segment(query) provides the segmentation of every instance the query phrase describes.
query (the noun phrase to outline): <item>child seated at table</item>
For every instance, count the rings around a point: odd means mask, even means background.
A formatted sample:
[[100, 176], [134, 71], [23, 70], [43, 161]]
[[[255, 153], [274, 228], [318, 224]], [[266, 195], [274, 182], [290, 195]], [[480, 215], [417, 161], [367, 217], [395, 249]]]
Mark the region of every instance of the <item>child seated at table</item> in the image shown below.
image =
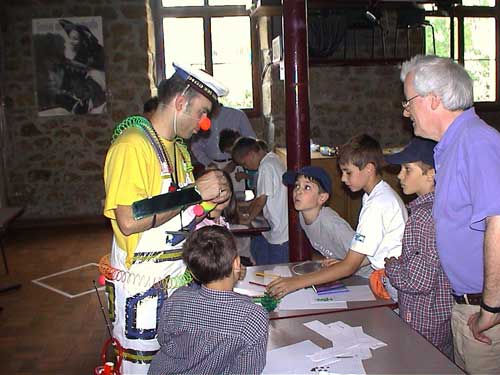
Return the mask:
[[[334, 260], [325, 262], [325, 267], [309, 274], [286, 278], [277, 278], [268, 285], [268, 290], [271, 295], [280, 298], [291, 292], [308, 286], [332, 282], [352, 275], [361, 267], [368, 264], [375, 270], [384, 270], [384, 258], [394, 256], [398, 257], [401, 253], [401, 242], [407, 216], [407, 211], [400, 197], [381, 177], [381, 168], [384, 163], [382, 150], [378, 142], [368, 135], [361, 135], [352, 138], [339, 149], [338, 162], [342, 172], [342, 180], [352, 192], [364, 191], [358, 225], [349, 249], [344, 259], [339, 262]], [[392, 297], [397, 298], [397, 292], [386, 282], [385, 286], [389, 291], [393, 291]], [[370, 285], [373, 277], [380, 274], [373, 272], [370, 278]]]
[[[293, 199], [294, 207], [299, 213], [300, 224], [316, 253], [312, 255], [314, 260], [325, 259], [341, 260], [345, 257], [354, 236], [354, 231], [349, 224], [332, 209], [326, 205], [332, 193], [331, 179], [325, 170], [319, 167], [306, 166], [296, 171], [287, 171], [283, 176], [283, 184], [288, 185], [293, 185]], [[356, 274], [366, 278], [370, 276], [372, 269], [367, 265], [359, 269]]]
[[434, 201], [435, 174], [433, 152], [436, 142], [416, 137], [409, 144], [403, 151], [386, 157], [386, 161], [392, 164], [401, 164], [401, 170], [398, 176], [404, 193], [408, 195], [416, 194], [417, 198], [408, 205], [410, 214], [405, 229], [402, 244], [402, 254], [399, 258], [393, 257], [385, 259], [385, 272], [391, 283], [397, 290], [398, 294], [399, 314], [402, 319], [427, 339], [451, 359], [453, 350], [451, 326], [451, 314], [453, 303], [451, 287], [447, 278], [441, 266], [436, 246], [434, 222], [432, 215], [432, 209]]
[[260, 235], [251, 238], [251, 253], [256, 265], [284, 263], [289, 261], [288, 246], [288, 218], [287, 189], [282, 183], [282, 176], [285, 171], [283, 164], [277, 155], [272, 152], [267, 152], [267, 146], [263, 147], [258, 140], [248, 137], [242, 137], [237, 140], [232, 149], [232, 158], [234, 162], [250, 170], [257, 170], [258, 174], [256, 192], [256, 197], [250, 204], [248, 213], [240, 218], [241, 224], [250, 223], [260, 212], [268, 222], [271, 228], [268, 232], [264, 232]]
[[[224, 171], [222, 171], [224, 177], [229, 190], [229, 195], [227, 200], [223, 202], [216, 204], [215, 207], [205, 214], [200, 222], [197, 223], [196, 228], [197, 230], [205, 226], [212, 225], [218, 225], [228, 227], [228, 223], [237, 220], [237, 215], [236, 210], [237, 210], [232, 181], [228, 173]], [[201, 176], [214, 170], [215, 169], [206, 169]]]
[[200, 283], [178, 289], [164, 303], [161, 310], [158, 331], [159, 350], [153, 358], [148, 373], [152, 375], [175, 374], [260, 374], [265, 365], [268, 330], [268, 314], [262, 307], [253, 303], [250, 298], [233, 292], [233, 288], [239, 277], [240, 269], [240, 261], [233, 236], [227, 229], [219, 226], [207, 226], [195, 231], [186, 241], [183, 247], [183, 258], [194, 279]]
[[[233, 160], [223, 169], [231, 174], [232, 178], [238, 183], [244, 180], [244, 190], [248, 189], [254, 191], [257, 176], [256, 171], [245, 170], [242, 166], [237, 165]], [[233, 146], [241, 135], [237, 130], [231, 129], [222, 129], [219, 136], [219, 148], [221, 152], [231, 154]], [[266, 147], [267, 150], [267, 144]]]

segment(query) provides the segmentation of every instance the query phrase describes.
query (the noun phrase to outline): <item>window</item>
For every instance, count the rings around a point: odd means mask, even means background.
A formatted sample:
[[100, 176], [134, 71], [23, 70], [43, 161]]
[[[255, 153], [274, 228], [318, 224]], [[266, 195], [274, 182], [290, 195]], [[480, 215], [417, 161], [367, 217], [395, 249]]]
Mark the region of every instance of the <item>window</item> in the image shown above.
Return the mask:
[[[463, 0], [461, 6], [453, 7], [446, 12], [438, 9], [434, 6], [426, 6], [427, 12], [426, 19], [434, 28], [436, 55], [451, 57], [463, 65], [474, 80], [474, 100], [479, 107], [487, 108], [500, 105], [499, 54], [499, 24], [500, 0], [497, 5], [495, 0]], [[426, 28], [425, 42], [426, 46], [426, 53], [433, 54], [433, 45], [432, 32], [430, 28]]]
[[155, 27], [157, 38], [157, 61], [159, 78], [169, 77], [173, 72], [172, 63], [173, 61], [197, 68], [204, 69], [229, 88], [229, 94], [220, 100], [225, 105], [245, 110], [249, 116], [257, 115], [260, 98], [257, 96], [259, 92], [257, 63], [253, 64], [254, 48], [253, 42], [257, 38], [252, 34], [254, 29], [248, 8], [251, 4], [251, 0], [157, 0], [155, 12]]

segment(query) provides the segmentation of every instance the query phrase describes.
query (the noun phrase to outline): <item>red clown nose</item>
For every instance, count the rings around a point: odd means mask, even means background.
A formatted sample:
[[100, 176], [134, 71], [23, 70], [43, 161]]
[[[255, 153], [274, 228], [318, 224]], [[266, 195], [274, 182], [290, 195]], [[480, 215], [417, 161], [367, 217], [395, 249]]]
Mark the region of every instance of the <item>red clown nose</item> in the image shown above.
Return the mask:
[[202, 131], [207, 131], [210, 129], [211, 125], [211, 121], [207, 116], [203, 116], [200, 120], [199, 122], [199, 126]]

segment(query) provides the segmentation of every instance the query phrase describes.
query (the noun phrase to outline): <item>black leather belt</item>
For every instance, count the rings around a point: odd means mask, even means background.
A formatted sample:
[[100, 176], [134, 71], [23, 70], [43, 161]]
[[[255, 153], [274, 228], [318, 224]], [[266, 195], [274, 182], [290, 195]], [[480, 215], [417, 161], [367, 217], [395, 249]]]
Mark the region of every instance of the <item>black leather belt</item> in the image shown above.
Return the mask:
[[456, 303], [461, 304], [476, 305], [480, 305], [480, 304], [482, 300], [482, 293], [473, 294], [469, 293], [470, 294], [466, 294], [458, 296], [453, 294], [452, 294], [454, 299]]

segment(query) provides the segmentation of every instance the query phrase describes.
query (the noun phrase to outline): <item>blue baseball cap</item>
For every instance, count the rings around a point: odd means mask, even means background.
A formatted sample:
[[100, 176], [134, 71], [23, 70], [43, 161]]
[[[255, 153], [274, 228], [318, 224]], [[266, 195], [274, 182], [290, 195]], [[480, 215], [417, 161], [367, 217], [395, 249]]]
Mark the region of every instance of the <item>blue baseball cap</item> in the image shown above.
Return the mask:
[[296, 180], [298, 176], [302, 175], [306, 177], [310, 177], [313, 178], [319, 182], [321, 186], [327, 193], [331, 195], [332, 187], [331, 178], [323, 168], [312, 166], [306, 166], [301, 168], [296, 171], [288, 171], [283, 174], [282, 180], [285, 185], [294, 185]]
[[404, 149], [400, 152], [385, 156], [386, 161], [391, 164], [400, 164], [420, 161], [435, 168], [434, 159], [434, 148], [437, 142], [431, 140], [418, 137], [414, 137]]

